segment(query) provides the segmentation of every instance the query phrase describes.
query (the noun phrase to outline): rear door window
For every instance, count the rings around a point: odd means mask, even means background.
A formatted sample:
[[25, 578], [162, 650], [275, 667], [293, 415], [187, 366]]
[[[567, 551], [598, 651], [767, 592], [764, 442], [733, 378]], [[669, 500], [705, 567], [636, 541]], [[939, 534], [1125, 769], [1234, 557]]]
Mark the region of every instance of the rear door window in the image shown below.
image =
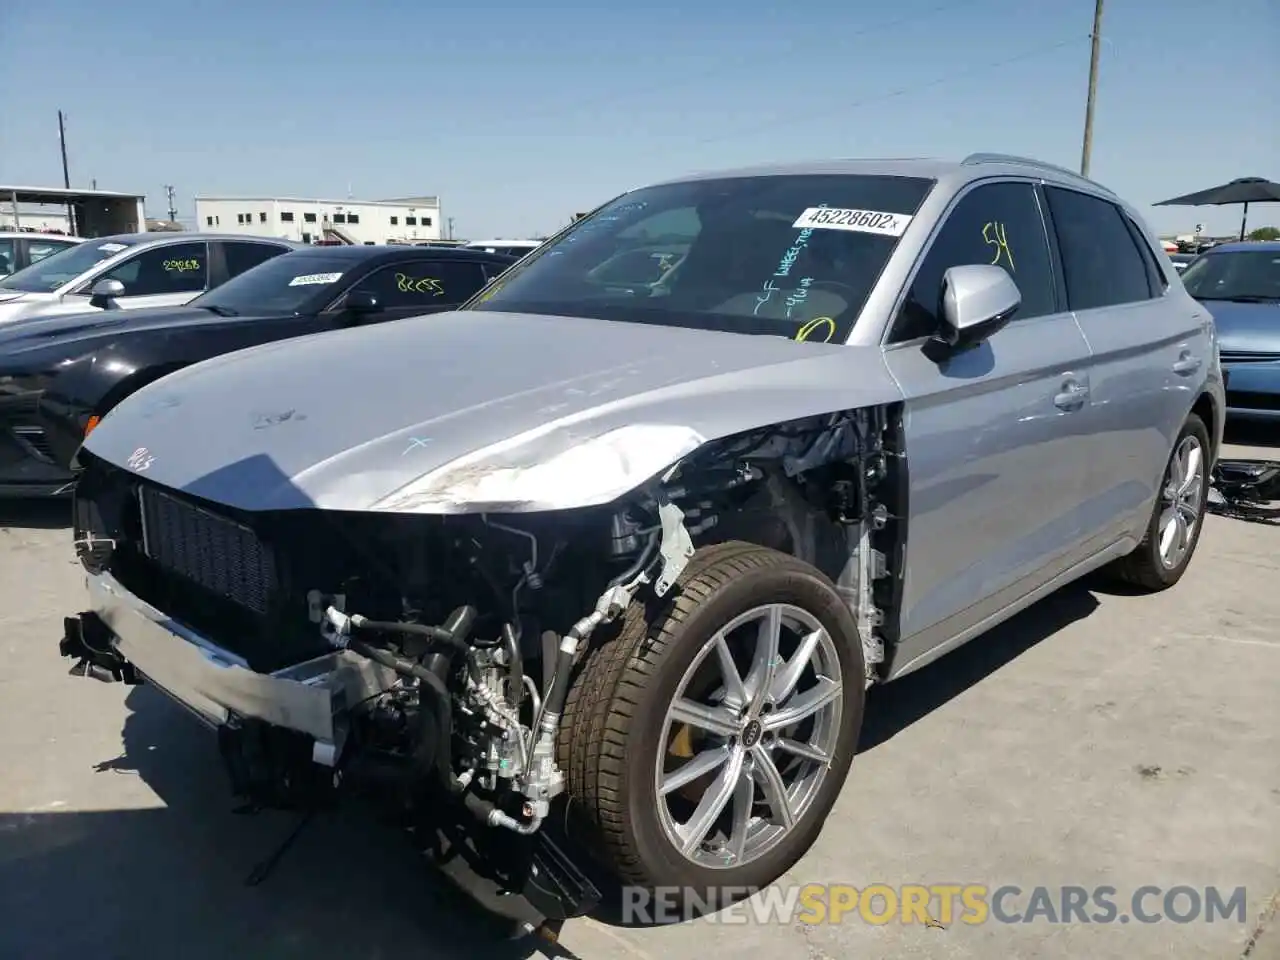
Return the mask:
[[1148, 265], [1134, 239], [1123, 212], [1114, 204], [1090, 195], [1059, 187], [1046, 187], [1045, 191], [1059, 243], [1069, 304], [1072, 310], [1081, 311], [1144, 301], [1154, 297]]
[[258, 265], [284, 253], [289, 252], [286, 248], [273, 244], [232, 241], [225, 241], [223, 245], [227, 274], [228, 278], [237, 276]]

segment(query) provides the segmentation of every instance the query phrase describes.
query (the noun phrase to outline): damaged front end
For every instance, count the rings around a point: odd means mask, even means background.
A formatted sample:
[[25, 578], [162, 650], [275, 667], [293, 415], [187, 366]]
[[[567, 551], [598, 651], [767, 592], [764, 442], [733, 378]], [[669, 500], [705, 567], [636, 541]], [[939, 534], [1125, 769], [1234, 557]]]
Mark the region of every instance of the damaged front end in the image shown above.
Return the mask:
[[76, 661], [75, 672], [109, 680], [152, 683], [218, 731], [221, 751], [235, 791], [255, 806], [308, 808], [346, 791], [374, 797], [409, 827], [435, 862], [490, 909], [521, 919], [561, 919], [593, 910], [608, 878], [567, 824], [566, 743], [561, 722], [582, 655], [633, 603], [667, 595], [698, 548], [737, 539], [791, 553], [827, 574], [857, 617], [869, 684], [878, 677], [893, 630], [904, 538], [905, 478], [899, 409], [887, 406], [808, 418], [706, 443], [634, 489], [601, 505], [525, 512], [412, 512], [406, 499], [400, 511], [304, 510], [246, 513], [191, 497], [86, 453], [75, 504], [76, 550], [89, 575], [90, 611], [68, 621], [61, 652]]

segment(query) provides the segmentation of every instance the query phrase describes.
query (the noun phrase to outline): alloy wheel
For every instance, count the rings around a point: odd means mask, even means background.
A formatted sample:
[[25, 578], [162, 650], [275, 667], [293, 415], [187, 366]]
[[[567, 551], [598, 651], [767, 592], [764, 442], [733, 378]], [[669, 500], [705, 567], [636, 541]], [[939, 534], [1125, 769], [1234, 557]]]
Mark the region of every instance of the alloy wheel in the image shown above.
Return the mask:
[[688, 859], [707, 868], [737, 868], [764, 855], [796, 828], [815, 801], [831, 764], [840, 732], [844, 680], [834, 639], [812, 614], [791, 604], [768, 604], [748, 610], [721, 628], [702, 648], [680, 680], [664, 719], [656, 776], [659, 818], [669, 841]]

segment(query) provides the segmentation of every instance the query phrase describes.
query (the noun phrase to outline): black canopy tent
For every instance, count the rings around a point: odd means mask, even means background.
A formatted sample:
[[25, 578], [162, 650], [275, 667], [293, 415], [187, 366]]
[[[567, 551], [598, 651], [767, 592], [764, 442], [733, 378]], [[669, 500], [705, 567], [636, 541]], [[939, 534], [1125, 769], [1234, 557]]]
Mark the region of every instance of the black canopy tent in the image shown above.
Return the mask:
[[1225, 184], [1159, 202], [1154, 205], [1183, 205], [1187, 206], [1243, 204], [1243, 209], [1240, 236], [1241, 241], [1245, 238], [1249, 204], [1261, 202], [1280, 202], [1280, 184], [1258, 177], [1246, 177], [1237, 179]]

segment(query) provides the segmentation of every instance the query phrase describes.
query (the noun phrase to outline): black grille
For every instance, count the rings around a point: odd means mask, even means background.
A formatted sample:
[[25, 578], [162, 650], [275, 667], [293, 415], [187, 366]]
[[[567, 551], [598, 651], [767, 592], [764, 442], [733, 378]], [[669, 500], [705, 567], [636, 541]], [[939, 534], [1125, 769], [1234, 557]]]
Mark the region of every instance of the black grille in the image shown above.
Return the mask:
[[1227, 402], [1229, 407], [1240, 409], [1280, 410], [1280, 394], [1276, 394], [1240, 391], [1227, 391]]
[[1275, 361], [1280, 358], [1280, 353], [1274, 352], [1246, 351], [1230, 351], [1224, 350], [1219, 353], [1221, 362], [1239, 363]]
[[159, 566], [196, 584], [213, 594], [259, 614], [266, 614], [277, 584], [277, 571], [273, 553], [249, 528], [153, 488], [144, 485], [139, 491], [143, 528], [143, 551]]
[[20, 442], [32, 450], [41, 459], [52, 463], [52, 453], [44, 430], [40, 426], [19, 425], [11, 428], [12, 435]]

